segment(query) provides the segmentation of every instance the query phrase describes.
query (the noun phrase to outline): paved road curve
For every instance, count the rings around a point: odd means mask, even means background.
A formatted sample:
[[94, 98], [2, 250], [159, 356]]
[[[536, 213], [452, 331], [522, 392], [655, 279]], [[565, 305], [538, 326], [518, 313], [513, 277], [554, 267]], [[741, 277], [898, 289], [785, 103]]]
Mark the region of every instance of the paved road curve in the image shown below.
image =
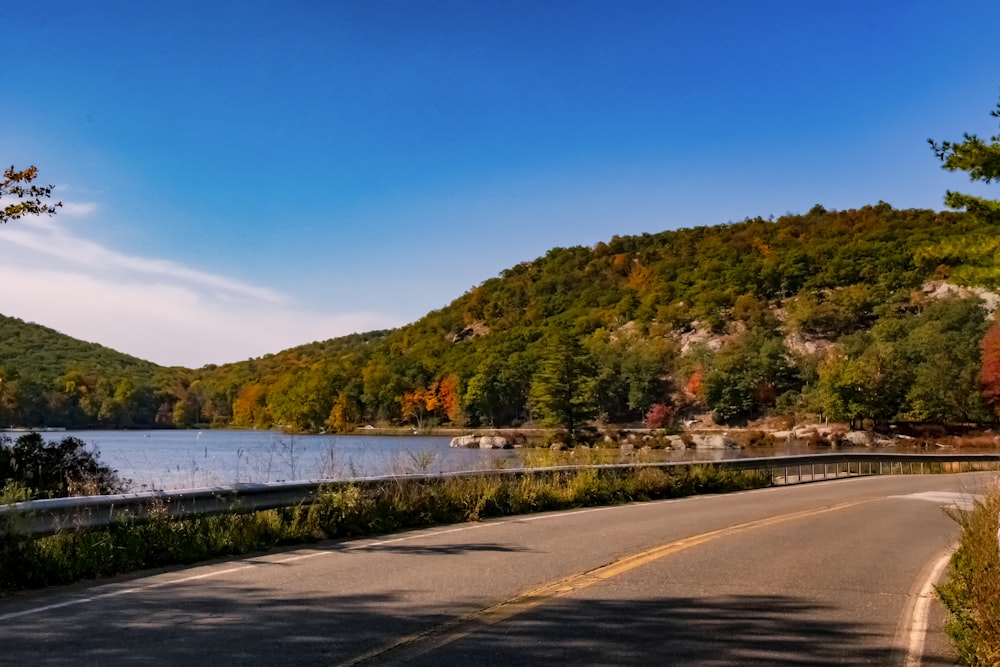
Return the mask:
[[[531, 516], [425, 530], [374, 539], [335, 543], [0, 600], [0, 663], [62, 665], [333, 665], [372, 664], [481, 665], [489, 664], [712, 665], [953, 664], [953, 659], [940, 630], [941, 610], [919, 594], [959, 531], [940, 506], [981, 493], [995, 476], [965, 474], [851, 479], [734, 494]], [[931, 632], [920, 631], [928, 614]]]

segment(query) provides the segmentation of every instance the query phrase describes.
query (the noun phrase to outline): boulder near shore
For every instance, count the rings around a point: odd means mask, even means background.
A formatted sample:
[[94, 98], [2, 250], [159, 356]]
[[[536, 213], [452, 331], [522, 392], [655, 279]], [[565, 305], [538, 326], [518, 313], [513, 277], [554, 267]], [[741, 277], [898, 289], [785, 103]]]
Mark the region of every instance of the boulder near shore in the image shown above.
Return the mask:
[[506, 449], [512, 446], [508, 439], [502, 436], [476, 435], [467, 435], [451, 438], [450, 447], [457, 448], [501, 449]]

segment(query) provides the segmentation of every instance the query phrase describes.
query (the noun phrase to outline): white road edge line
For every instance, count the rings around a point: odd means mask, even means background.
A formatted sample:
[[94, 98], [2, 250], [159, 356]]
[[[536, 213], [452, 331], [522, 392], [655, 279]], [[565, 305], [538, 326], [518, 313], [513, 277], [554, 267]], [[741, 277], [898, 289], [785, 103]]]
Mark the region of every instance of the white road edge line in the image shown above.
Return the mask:
[[[85, 604], [136, 593], [211, 578], [260, 567], [262, 563], [251, 563], [188, 576], [136, 586], [116, 589], [105, 593], [72, 599], [14, 612], [0, 614], [0, 622], [42, 613], [53, 610]], [[449, 527], [434, 531], [417, 531], [407, 535], [387, 539], [364, 542], [356, 546], [345, 549], [324, 549], [268, 561], [268, 564], [282, 564], [309, 559], [320, 556], [330, 556], [352, 551], [362, 551], [370, 548], [408, 541], [420, 538], [474, 530], [485, 527], [488, 523], [470, 523], [455, 527]], [[567, 512], [528, 516], [507, 517], [503, 520], [526, 522], [541, 521]], [[627, 506], [619, 505], [583, 509], [572, 511], [578, 514], [606, 511]], [[635, 507], [643, 506], [636, 503]]]
[[929, 621], [930, 605], [936, 596], [935, 586], [951, 559], [954, 549], [950, 549], [937, 560], [929, 570], [926, 578], [922, 583], [919, 593], [914, 603], [908, 629], [906, 633], [906, 655], [903, 667], [921, 667]]

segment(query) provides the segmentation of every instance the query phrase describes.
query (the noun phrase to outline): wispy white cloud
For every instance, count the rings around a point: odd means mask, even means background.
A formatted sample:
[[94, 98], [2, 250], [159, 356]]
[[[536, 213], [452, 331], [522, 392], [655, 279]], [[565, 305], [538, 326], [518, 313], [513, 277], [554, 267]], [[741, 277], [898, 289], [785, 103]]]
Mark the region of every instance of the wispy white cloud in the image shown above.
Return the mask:
[[215, 290], [220, 296], [239, 297], [279, 304], [288, 302], [288, 297], [270, 289], [248, 284], [186, 266], [167, 260], [128, 255], [75, 235], [50, 218], [35, 218], [5, 230], [0, 242], [19, 247], [21, 252], [26, 251], [58, 261], [61, 267], [75, 266], [91, 274], [126, 274], [133, 280], [165, 279], [173, 283], [185, 283], [194, 288]]
[[91, 215], [97, 211], [98, 205], [94, 202], [85, 202], [61, 201], [62, 205], [59, 210], [60, 215], [78, 217], [85, 217]]
[[164, 365], [200, 366], [209, 363], [223, 363], [258, 356], [304, 343], [359, 331], [396, 326], [401, 323], [379, 313], [359, 312], [330, 315], [314, 313], [294, 305], [291, 298], [272, 289], [246, 283], [167, 260], [128, 255], [71, 234], [54, 219], [44, 218], [0, 228], [0, 284], [15, 287], [0, 290], [0, 313], [48, 326], [71, 336], [98, 343]]

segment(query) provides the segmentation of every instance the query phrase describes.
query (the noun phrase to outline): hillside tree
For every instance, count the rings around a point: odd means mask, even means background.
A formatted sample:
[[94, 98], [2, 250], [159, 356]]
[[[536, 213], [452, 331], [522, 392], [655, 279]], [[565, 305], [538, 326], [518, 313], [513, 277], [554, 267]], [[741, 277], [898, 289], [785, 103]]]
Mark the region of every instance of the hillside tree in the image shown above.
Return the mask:
[[565, 430], [571, 440], [575, 440], [579, 433], [596, 414], [596, 406], [594, 398], [594, 387], [595, 383], [593, 361], [578, 339], [565, 333], [560, 332], [552, 336], [531, 384], [529, 400], [532, 409], [541, 417], [544, 424]]
[[763, 330], [751, 329], [722, 348], [714, 358], [710, 369], [704, 377], [702, 391], [706, 404], [713, 412], [713, 417], [717, 423], [728, 423], [758, 416], [775, 405], [777, 398], [787, 390], [801, 388], [793, 361], [782, 339]]

